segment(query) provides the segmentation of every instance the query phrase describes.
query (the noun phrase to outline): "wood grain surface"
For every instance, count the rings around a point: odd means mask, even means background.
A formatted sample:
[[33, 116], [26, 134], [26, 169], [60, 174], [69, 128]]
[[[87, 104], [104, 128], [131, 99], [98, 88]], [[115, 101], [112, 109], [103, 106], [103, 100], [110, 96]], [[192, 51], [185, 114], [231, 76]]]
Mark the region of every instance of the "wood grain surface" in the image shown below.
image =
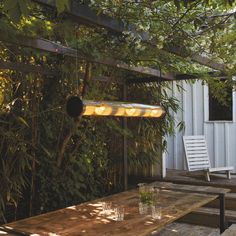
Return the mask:
[[[149, 235], [156, 232], [167, 224], [172, 222], [207, 203], [217, 198], [217, 195], [213, 195], [194, 193], [181, 192], [170, 190], [161, 190], [161, 191], [158, 197], [158, 203], [162, 208], [162, 218], [159, 220], [152, 219], [151, 215], [140, 215], [138, 208], [139, 199], [138, 190], [134, 190], [128, 191], [113, 195], [104, 198], [59, 210], [45, 214], [29, 218], [19, 221], [4, 225], [3, 227], [27, 234], [40, 235], [56, 235], [93, 236], [97, 235], [108, 236], [121, 236], [125, 235], [130, 236], [139, 236]], [[125, 214], [124, 221], [119, 222], [115, 221], [113, 213], [109, 215], [104, 215], [102, 212], [102, 202], [107, 201], [111, 201], [114, 207], [116, 205], [125, 207]]]
[[215, 187], [209, 186], [202, 186], [192, 185], [180, 184], [176, 184], [169, 182], [163, 182], [157, 181], [155, 182], [154, 182], [150, 185], [157, 187], [157, 188], [173, 190], [177, 191], [188, 192], [212, 194], [225, 194], [231, 191], [230, 189], [224, 188]]

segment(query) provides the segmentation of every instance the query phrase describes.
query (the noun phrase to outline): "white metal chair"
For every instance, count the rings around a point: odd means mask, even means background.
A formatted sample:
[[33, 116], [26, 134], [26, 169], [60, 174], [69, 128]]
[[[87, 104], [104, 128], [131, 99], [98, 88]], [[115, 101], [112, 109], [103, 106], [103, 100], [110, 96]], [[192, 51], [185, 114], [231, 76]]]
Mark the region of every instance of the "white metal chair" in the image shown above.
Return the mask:
[[226, 172], [228, 180], [229, 179], [231, 178], [230, 171], [234, 169], [235, 168], [231, 166], [227, 167], [223, 167], [211, 168], [210, 166], [210, 162], [207, 147], [206, 141], [204, 136], [183, 136], [183, 138], [185, 153], [188, 171], [197, 171], [202, 170], [205, 172], [205, 176], [207, 181], [210, 181], [210, 173], [217, 172]]

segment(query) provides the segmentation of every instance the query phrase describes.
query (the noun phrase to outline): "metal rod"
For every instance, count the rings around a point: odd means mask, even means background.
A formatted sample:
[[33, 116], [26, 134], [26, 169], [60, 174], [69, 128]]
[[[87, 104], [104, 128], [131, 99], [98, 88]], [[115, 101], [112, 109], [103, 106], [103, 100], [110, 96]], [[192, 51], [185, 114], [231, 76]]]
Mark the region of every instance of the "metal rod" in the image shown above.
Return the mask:
[[[127, 190], [128, 186], [128, 162], [127, 157], [128, 159], [127, 141], [127, 136], [125, 135], [123, 135], [123, 154], [124, 170], [124, 190]], [[124, 84], [123, 87], [123, 100], [126, 101], [127, 99], [127, 85]], [[123, 119], [123, 129], [127, 129], [127, 119], [125, 116]]]

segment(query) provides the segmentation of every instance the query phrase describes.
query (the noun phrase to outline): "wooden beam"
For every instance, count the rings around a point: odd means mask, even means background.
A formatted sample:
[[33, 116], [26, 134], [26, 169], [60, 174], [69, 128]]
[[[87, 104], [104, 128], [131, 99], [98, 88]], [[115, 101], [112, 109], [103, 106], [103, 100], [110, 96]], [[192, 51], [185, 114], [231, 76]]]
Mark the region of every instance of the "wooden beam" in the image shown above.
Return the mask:
[[[14, 37], [9, 37], [7, 33], [6, 35], [0, 28], [0, 41], [4, 41], [8, 43], [15, 44], [22, 46], [40, 50], [47, 52], [58, 54], [61, 54], [66, 56], [75, 57], [77, 56], [77, 52], [76, 49], [75, 49], [61, 45], [63, 44], [53, 42], [45, 39], [40, 39], [27, 37], [19, 35], [18, 35]], [[174, 76], [162, 74], [159, 70], [146, 67], [136, 66], [130, 66], [127, 64], [121, 61], [116, 60], [111, 58], [95, 58], [83, 56], [79, 54], [78, 56], [80, 59], [84, 59], [84, 60], [96, 63], [103, 64], [121, 69], [127, 70], [131, 72], [134, 72], [150, 76], [153, 76], [160, 77], [160, 75], [165, 79], [172, 80]]]
[[[45, 66], [34, 65], [17, 62], [11, 62], [0, 60], [0, 70], [10, 70], [19, 71], [25, 73], [37, 73], [49, 76], [56, 76], [58, 75], [58, 71], [54, 69], [51, 69]], [[124, 84], [124, 80], [120, 78], [113, 78], [105, 76], [95, 76], [97, 77], [92, 77], [91, 80], [108, 83], [113, 81], [119, 84]], [[84, 74], [80, 72], [80, 76], [84, 76]]]
[[[154, 77], [145, 77], [139, 78], [135, 77], [137, 78], [130, 78], [126, 80], [126, 83], [127, 85], [132, 84], [145, 83], [156, 82], [165, 81], [165, 79], [158, 78]], [[174, 78], [173, 80], [175, 80]]]
[[20, 71], [26, 73], [38, 73], [48, 75], [55, 75], [56, 72], [52, 70], [51, 69], [44, 66], [33, 65], [29, 64], [13, 62], [9, 62], [0, 60], [0, 69], [4, 70], [8, 69], [9, 70], [13, 70]]
[[[127, 85], [131, 84], [144, 83], [156, 82], [165, 81], [169, 81], [163, 78], [150, 77], [140, 77], [142, 78], [132, 77], [134, 78], [130, 78], [126, 79], [126, 83]], [[177, 81], [180, 80], [188, 80], [201, 79], [201, 78], [203, 74], [193, 73], [189, 74], [175, 74], [173, 80]], [[208, 74], [206, 75], [212, 78], [227, 78], [226, 74], [221, 72], [220, 73], [216, 71], [212, 71], [212, 72], [205, 73]]]
[[[213, 60], [208, 58], [209, 57], [202, 56], [192, 52], [193, 51], [187, 50], [186, 49], [186, 48], [177, 47], [175, 46], [168, 45], [163, 49], [178, 56], [188, 58], [192, 61], [216, 70], [223, 71], [225, 71], [226, 68], [225, 68], [224, 64], [214, 61]], [[185, 52], [188, 51], [188, 53]]]
[[[83, 4], [79, 3], [75, 0], [71, 0], [71, 5], [70, 9], [66, 12], [69, 16], [73, 17], [73, 21], [77, 19], [80, 23], [82, 21], [92, 25], [95, 25], [103, 27], [118, 33], [122, 33], [123, 31], [128, 30], [132, 31], [135, 35], [137, 34], [141, 37], [142, 41], [146, 42], [150, 44], [156, 48], [155, 42], [151, 42], [150, 38], [147, 32], [137, 32], [134, 26], [132, 25], [125, 26], [123, 22], [120, 21], [102, 14], [98, 14], [92, 10], [87, 6]], [[224, 64], [216, 62], [207, 57], [197, 54], [191, 51], [188, 56], [191, 60], [207, 67], [221, 71], [225, 71], [225, 67]], [[161, 51], [171, 53], [185, 58], [185, 56], [178, 47], [174, 48], [175, 47], [170, 47], [159, 50]], [[55, 2], [48, 0], [32, 0], [35, 2], [51, 7], [55, 7]], [[186, 51], [188, 50], [183, 50]]]
[[[58, 72], [54, 69], [49, 68], [45, 66], [34, 65], [17, 62], [12, 62], [0, 60], [0, 69], [4, 70], [6, 69], [19, 71], [25, 73], [37, 73], [50, 76], [56, 76]], [[137, 77], [125, 79], [119, 78], [113, 78], [105, 76], [95, 76], [97, 77], [92, 77], [92, 80], [103, 82], [107, 83], [113, 81], [120, 84], [124, 84], [146, 83], [154, 82], [167, 81], [167, 80], [163, 78], [151, 77], [137, 78]], [[201, 75], [200, 75], [196, 73], [192, 74], [176, 74], [173, 78], [173, 80], [188, 80], [197, 79], [201, 78]], [[221, 73], [213, 72], [208, 72], [208, 76], [215, 78], [226, 78], [225, 74]], [[80, 76], [85, 76], [81, 72]]]
[[[86, 5], [84, 4], [79, 3], [79, 1], [75, 1], [73, 0], [71, 1], [70, 2], [70, 8], [66, 13], [74, 18], [75, 21], [87, 23], [93, 25], [95, 24], [102, 27], [106, 28], [110, 30], [122, 32], [124, 28], [124, 27], [123, 23], [112, 18], [104, 15], [99, 15], [97, 14]], [[56, 1], [48, 0], [33, 0], [34, 2], [47, 6], [54, 8], [56, 7], [55, 2]]]
[[[194, 73], [190, 74], [176, 74], [175, 76], [176, 80], [186, 80], [197, 79], [201, 79], [202, 74]], [[226, 75], [224, 73], [214, 72], [209, 72], [208, 71], [207, 76], [214, 78], [226, 78]]]

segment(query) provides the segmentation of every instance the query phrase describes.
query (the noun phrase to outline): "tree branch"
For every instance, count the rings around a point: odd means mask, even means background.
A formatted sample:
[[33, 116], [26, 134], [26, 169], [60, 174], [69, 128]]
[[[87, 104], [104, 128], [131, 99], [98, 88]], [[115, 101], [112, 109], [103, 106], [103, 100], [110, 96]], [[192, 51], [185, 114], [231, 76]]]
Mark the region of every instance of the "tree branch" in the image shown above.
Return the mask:
[[[66, 150], [66, 148], [74, 132], [78, 127], [82, 117], [82, 115], [77, 118], [74, 119], [74, 126], [70, 128], [68, 132], [65, 136], [61, 144], [61, 147], [58, 154], [57, 163], [57, 167], [60, 168], [63, 160], [64, 154]], [[84, 74], [83, 84], [81, 92], [81, 96], [84, 97], [87, 91], [88, 84], [91, 78], [91, 74], [92, 64], [89, 62], [87, 62], [86, 67], [85, 76]]]

